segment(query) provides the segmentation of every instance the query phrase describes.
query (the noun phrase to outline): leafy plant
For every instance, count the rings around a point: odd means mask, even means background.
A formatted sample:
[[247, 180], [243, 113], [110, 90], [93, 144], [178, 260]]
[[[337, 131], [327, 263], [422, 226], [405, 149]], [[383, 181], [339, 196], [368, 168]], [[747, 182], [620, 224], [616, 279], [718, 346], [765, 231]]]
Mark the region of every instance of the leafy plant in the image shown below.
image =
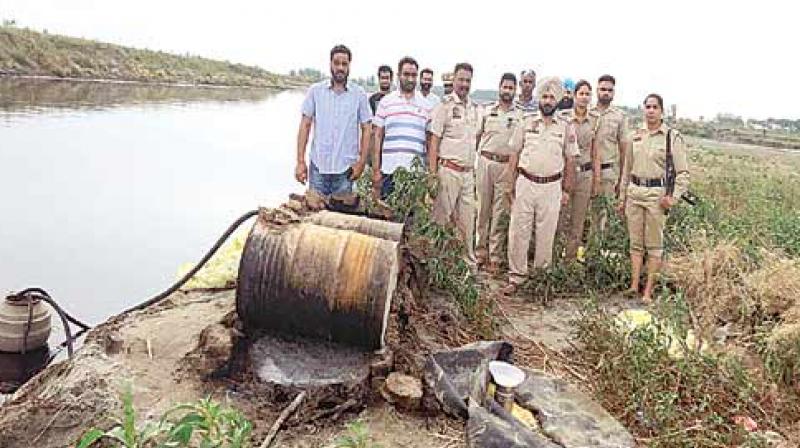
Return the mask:
[[[410, 226], [409, 246], [414, 257], [423, 268], [429, 283], [433, 287], [450, 293], [468, 317], [475, 318], [480, 314], [479, 300], [480, 292], [478, 284], [464, 259], [465, 249], [463, 243], [452, 227], [444, 227], [437, 224], [431, 216], [432, 197], [435, 193], [435, 186], [430, 182], [428, 174], [419, 160], [415, 160], [410, 170], [398, 169], [393, 176], [395, 188], [386, 200], [397, 218], [403, 220]], [[372, 205], [372, 194], [371, 176], [367, 173], [361, 177], [357, 185], [357, 191], [361, 198]]]
[[[252, 430], [252, 424], [238, 411], [224, 406], [207, 397], [194, 403], [178, 405], [165, 413], [161, 420], [162, 426], [169, 429], [167, 446], [188, 446], [194, 437], [199, 439], [200, 447], [218, 447], [241, 448], [249, 446], [249, 441]], [[175, 414], [184, 414], [176, 421], [172, 422], [170, 418]]]
[[153, 422], [148, 422], [143, 425], [137, 425], [135, 410], [133, 404], [132, 386], [129, 384], [123, 388], [122, 401], [123, 407], [121, 416], [114, 418], [116, 424], [112, 429], [105, 431], [97, 428], [93, 428], [86, 432], [83, 437], [79, 440], [77, 448], [87, 448], [102, 439], [108, 439], [115, 442], [120, 446], [126, 448], [141, 448], [147, 446], [157, 438], [162, 429], [160, 425]]
[[[603, 405], [646, 441], [648, 447], [706, 447], [742, 445], [748, 437], [745, 430], [735, 422], [742, 416], [749, 416], [763, 428], [773, 428], [778, 426], [779, 415], [797, 415], [798, 410], [792, 399], [777, 400], [751, 376], [735, 358], [722, 354], [706, 353], [684, 348], [684, 356], [677, 360], [669, 354], [669, 333], [659, 330], [666, 327], [676, 329], [685, 324], [673, 320], [685, 314], [685, 305], [680, 297], [663, 297], [655, 316], [663, 326], [643, 326], [628, 332], [621, 331], [613, 318], [597, 307], [589, 307], [576, 323], [580, 349], [578, 354], [582, 362], [592, 366], [592, 384]], [[662, 289], [662, 294], [669, 295], [668, 291]]]
[[107, 431], [96, 428], [89, 429], [78, 442], [76, 448], [88, 448], [105, 439], [119, 447], [130, 448], [138, 448], [153, 447], [164, 448], [198, 446], [202, 448], [249, 448], [252, 425], [239, 411], [222, 405], [209, 398], [202, 399], [194, 403], [177, 405], [166, 412], [158, 422], [148, 422], [142, 425], [137, 425], [131, 386], [127, 384], [122, 395], [123, 410], [121, 417], [114, 419], [116, 425]]
[[363, 422], [357, 421], [347, 425], [348, 434], [341, 436], [335, 440], [335, 448], [381, 448], [380, 445], [371, 442], [371, 438], [367, 429]]
[[593, 201], [589, 215], [589, 237], [586, 244], [585, 261], [580, 263], [562, 258], [564, 241], [559, 240], [555, 246], [553, 264], [546, 268], [533, 271], [531, 276], [524, 284], [524, 288], [545, 303], [554, 297], [569, 295], [596, 293], [619, 290], [629, 283], [630, 273], [630, 265], [628, 259], [628, 237], [624, 221], [615, 213], [613, 200], [605, 197], [599, 197]]

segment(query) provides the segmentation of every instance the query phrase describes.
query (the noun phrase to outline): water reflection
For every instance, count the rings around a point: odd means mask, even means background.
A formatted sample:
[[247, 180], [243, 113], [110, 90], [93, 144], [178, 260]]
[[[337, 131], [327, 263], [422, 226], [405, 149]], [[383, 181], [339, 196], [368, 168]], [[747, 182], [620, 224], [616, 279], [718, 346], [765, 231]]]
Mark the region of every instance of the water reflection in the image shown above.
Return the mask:
[[[11, 79], [0, 79], [0, 221], [0, 293], [35, 286], [45, 288], [71, 315], [93, 324], [162, 290], [174, 280], [177, 267], [186, 261], [196, 261], [235, 218], [258, 205], [274, 206], [293, 192], [303, 191], [293, 178], [296, 132], [303, 92], [276, 92], [248, 89], [197, 89], [173, 87]], [[53, 334], [51, 342], [64, 340]]]
[[131, 83], [59, 80], [36, 78], [0, 78], [0, 110], [5, 121], [15, 118], [29, 116], [44, 112], [54, 112], [60, 109], [79, 110], [99, 110], [116, 107], [135, 105], [156, 105], [160, 104], [183, 105], [199, 102], [260, 102], [280, 92], [266, 89], [154, 85]]

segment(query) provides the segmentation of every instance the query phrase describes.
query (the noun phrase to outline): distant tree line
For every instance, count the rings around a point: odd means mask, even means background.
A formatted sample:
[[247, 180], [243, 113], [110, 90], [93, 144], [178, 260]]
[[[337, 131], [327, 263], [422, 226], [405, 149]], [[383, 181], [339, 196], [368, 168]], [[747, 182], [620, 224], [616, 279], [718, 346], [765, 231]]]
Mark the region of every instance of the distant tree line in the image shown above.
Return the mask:
[[[329, 75], [317, 69], [316, 68], [308, 68], [293, 69], [289, 71], [289, 76], [294, 77], [300, 77], [305, 78], [313, 82], [319, 81], [328, 78]], [[377, 89], [378, 83], [375, 75], [371, 75], [367, 77], [350, 78], [351, 81], [369, 90]]]
[[790, 132], [800, 132], [800, 119], [795, 120], [778, 118], [769, 118], [765, 120], [758, 120], [752, 119], [747, 121], [748, 127], [777, 130], [782, 130]]
[[296, 70], [294, 69], [290, 70], [289, 75], [292, 77], [301, 77], [306, 78], [313, 81], [317, 81], [323, 79], [324, 77], [321, 71], [313, 68], [301, 68]]

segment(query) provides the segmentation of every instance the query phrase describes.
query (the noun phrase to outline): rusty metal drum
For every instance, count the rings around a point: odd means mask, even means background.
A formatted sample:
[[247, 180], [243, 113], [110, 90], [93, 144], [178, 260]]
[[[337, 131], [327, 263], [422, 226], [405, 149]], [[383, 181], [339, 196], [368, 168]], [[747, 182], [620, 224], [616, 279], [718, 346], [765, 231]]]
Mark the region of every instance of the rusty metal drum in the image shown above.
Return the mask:
[[260, 216], [254, 225], [244, 247], [239, 269], [236, 299], [237, 311], [247, 330], [261, 330], [270, 334], [325, 340], [373, 350], [383, 348], [387, 322], [399, 270], [398, 242], [353, 231], [305, 222], [276, 226]]

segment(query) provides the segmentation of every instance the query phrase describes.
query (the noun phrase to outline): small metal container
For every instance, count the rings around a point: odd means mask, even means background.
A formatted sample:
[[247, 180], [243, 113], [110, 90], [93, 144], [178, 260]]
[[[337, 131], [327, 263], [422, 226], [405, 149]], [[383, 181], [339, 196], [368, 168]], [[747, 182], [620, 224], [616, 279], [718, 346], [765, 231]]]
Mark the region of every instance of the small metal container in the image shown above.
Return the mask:
[[489, 364], [489, 370], [496, 386], [495, 393], [495, 400], [505, 409], [511, 413], [515, 402], [515, 388], [525, 380], [525, 372], [513, 365], [502, 361], [491, 361]]
[[514, 389], [497, 385], [495, 392], [495, 400], [507, 411], [511, 412], [513, 408], [515, 400], [515, 393]]

